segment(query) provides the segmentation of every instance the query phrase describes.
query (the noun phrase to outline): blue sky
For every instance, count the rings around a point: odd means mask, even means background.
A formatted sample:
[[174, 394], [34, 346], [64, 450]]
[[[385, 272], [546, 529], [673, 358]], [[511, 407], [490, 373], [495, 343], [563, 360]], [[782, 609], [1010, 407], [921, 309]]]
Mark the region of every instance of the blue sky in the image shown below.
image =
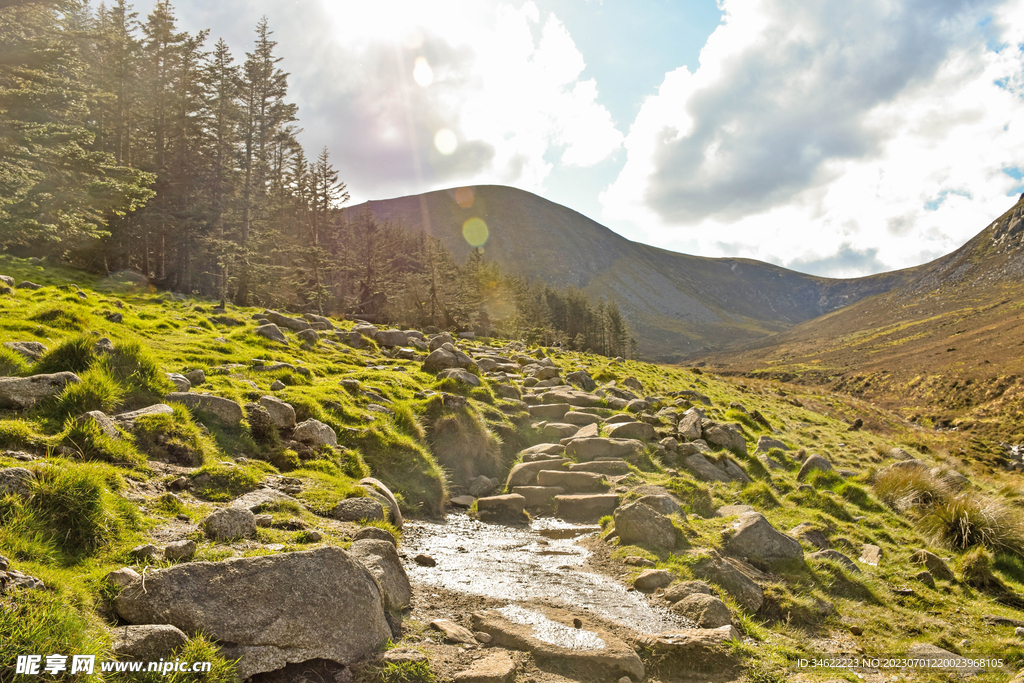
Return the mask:
[[[1024, 155], [1024, 0], [861, 0], [855, 3], [796, 0], [638, 1], [612, 0], [461, 0], [358, 2], [350, 0], [179, 0], [175, 5], [181, 29], [211, 29], [211, 42], [223, 36], [241, 62], [261, 15], [269, 19], [304, 131], [300, 137], [312, 156], [325, 144], [356, 202], [464, 185], [491, 183], [518, 186], [581, 212], [631, 239], [690, 254], [754, 258], [821, 275], [844, 277], [915, 265], [955, 249], [1010, 206], [1022, 190], [1020, 165]], [[136, 8], [144, 18], [153, 2], [138, 2]]]

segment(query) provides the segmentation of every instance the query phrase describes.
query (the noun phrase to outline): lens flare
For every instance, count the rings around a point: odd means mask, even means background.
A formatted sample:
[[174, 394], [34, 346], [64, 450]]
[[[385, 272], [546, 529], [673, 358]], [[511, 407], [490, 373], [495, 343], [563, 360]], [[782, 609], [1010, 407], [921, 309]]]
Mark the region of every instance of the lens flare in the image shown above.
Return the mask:
[[434, 135], [434, 145], [439, 152], [444, 155], [451, 155], [457, 149], [458, 143], [456, 136], [450, 129], [441, 129]]
[[476, 216], [465, 221], [462, 230], [463, 235], [467, 242], [474, 247], [481, 247], [487, 242], [489, 235], [489, 231], [485, 222]]
[[454, 195], [455, 201], [463, 208], [469, 208], [473, 205], [474, 199], [474, 194], [472, 188], [468, 187], [460, 187], [455, 190]]
[[432, 84], [434, 77], [432, 69], [427, 61], [425, 57], [420, 56], [415, 59], [413, 70], [413, 78], [416, 83], [422, 87], [427, 87]]

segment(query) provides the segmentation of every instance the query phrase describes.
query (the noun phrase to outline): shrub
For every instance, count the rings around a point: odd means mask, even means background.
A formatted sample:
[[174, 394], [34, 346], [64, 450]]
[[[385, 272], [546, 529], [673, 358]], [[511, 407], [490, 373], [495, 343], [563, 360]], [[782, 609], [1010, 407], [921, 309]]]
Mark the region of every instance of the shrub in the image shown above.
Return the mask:
[[90, 411], [102, 411], [106, 413], [114, 411], [122, 402], [124, 395], [123, 387], [101, 368], [95, 367], [84, 372], [81, 376], [81, 382], [68, 384], [58, 398], [54, 409], [59, 417], [75, 417]]
[[96, 358], [93, 348], [93, 339], [87, 335], [80, 335], [64, 341], [56, 347], [47, 352], [36, 364], [32, 371], [38, 374], [48, 374], [66, 371], [77, 373], [81, 373], [90, 367]]

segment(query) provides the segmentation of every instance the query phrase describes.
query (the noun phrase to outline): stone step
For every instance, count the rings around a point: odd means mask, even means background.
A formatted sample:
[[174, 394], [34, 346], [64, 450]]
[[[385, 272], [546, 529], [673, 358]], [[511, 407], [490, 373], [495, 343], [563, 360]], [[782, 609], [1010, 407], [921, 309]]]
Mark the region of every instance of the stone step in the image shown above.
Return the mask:
[[589, 472], [541, 470], [537, 475], [537, 486], [558, 486], [564, 488], [568, 492], [578, 493], [606, 491], [609, 485], [606, 479], [601, 475]]
[[603, 517], [612, 514], [618, 505], [619, 495], [612, 493], [603, 494], [566, 494], [555, 496], [554, 501], [556, 516], [563, 519], [575, 521], [586, 521], [597, 522]]
[[564, 423], [575, 424], [582, 426], [599, 423], [601, 422], [601, 418], [595, 415], [589, 413], [574, 411], [566, 413], [560, 418]]
[[515, 465], [509, 473], [506, 483], [506, 488], [510, 489], [516, 486], [531, 486], [536, 484], [537, 477], [537, 473], [543, 470], [558, 470], [564, 468], [570, 461], [564, 458], [560, 458], [555, 460], [545, 460], [526, 463], [526, 462]]
[[577, 463], [569, 465], [569, 471], [574, 472], [578, 471], [609, 475], [622, 475], [630, 473], [629, 465], [624, 461], [620, 459], [609, 459], [607, 460], [597, 460], [586, 463]]
[[546, 508], [552, 507], [554, 497], [565, 493], [565, 488], [554, 486], [517, 486], [512, 489], [512, 493], [523, 496], [526, 500], [525, 507], [529, 509]]
[[532, 405], [528, 407], [531, 417], [536, 419], [551, 420], [561, 420], [564, 415], [569, 412], [570, 408], [569, 404], [565, 403], [550, 403], [546, 404]]
[[482, 521], [503, 522], [526, 522], [525, 507], [526, 500], [524, 496], [516, 494], [501, 495], [477, 499], [478, 512]]

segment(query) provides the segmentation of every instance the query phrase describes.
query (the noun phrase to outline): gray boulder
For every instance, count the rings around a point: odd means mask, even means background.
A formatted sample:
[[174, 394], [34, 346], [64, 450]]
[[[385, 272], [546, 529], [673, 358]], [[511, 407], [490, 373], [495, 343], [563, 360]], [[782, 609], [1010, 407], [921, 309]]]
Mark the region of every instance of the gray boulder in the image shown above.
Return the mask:
[[309, 323], [304, 320], [289, 317], [274, 311], [266, 310], [263, 315], [271, 322], [276, 325], [285, 327], [297, 331], [301, 331], [310, 329]]
[[751, 613], [757, 612], [764, 603], [764, 592], [756, 580], [759, 573], [756, 569], [745, 563], [735, 559], [723, 557], [716, 551], [712, 551], [710, 556], [694, 564], [693, 570], [696, 575], [721, 587], [742, 607]]
[[296, 414], [293, 406], [286, 402], [272, 396], [262, 396], [258, 403], [267, 410], [275, 427], [281, 430], [285, 430], [292, 429], [296, 424]]
[[289, 344], [288, 340], [278, 326], [272, 323], [268, 323], [268, 324], [260, 326], [255, 329], [255, 334], [263, 337], [275, 342], [286, 344]]
[[851, 559], [839, 551], [832, 549], [825, 549], [810, 554], [806, 557], [813, 560], [830, 560], [839, 563], [847, 572], [855, 574], [861, 573], [861, 571]]
[[19, 342], [7, 342], [3, 345], [15, 351], [28, 360], [33, 362], [38, 360], [47, 351], [47, 347], [43, 343], [32, 341], [21, 341]]
[[694, 594], [700, 594], [711, 595], [711, 590], [709, 585], [702, 581], [685, 581], [669, 586], [663, 595], [663, 598], [670, 603], [674, 603]]
[[31, 496], [31, 486], [35, 479], [33, 472], [25, 468], [17, 467], [0, 468], [0, 495], [15, 495], [27, 498]]
[[699, 453], [695, 453], [685, 458], [684, 463], [685, 467], [693, 473], [699, 480], [709, 482], [715, 481], [720, 482], [731, 482], [732, 478], [716, 467], [703, 455]]
[[531, 486], [536, 485], [538, 473], [543, 470], [562, 470], [569, 460], [562, 458], [555, 460], [543, 460], [531, 462], [526, 462], [515, 465], [510, 472], [506, 481], [506, 487], [509, 489], [516, 486]]
[[123, 413], [113, 416], [113, 420], [125, 429], [129, 431], [133, 431], [137, 420], [141, 418], [153, 415], [173, 415], [173, 409], [169, 406], [165, 404], [156, 404], [134, 411]]
[[451, 378], [460, 383], [470, 386], [480, 386], [481, 382], [479, 378], [475, 375], [462, 368], [449, 368], [440, 372], [436, 377], [440, 380]]
[[677, 430], [680, 437], [688, 441], [693, 441], [702, 437], [702, 427], [703, 413], [695, 409], [691, 409], [686, 411], [677, 426]]
[[633, 584], [636, 589], [643, 591], [650, 591], [665, 587], [671, 584], [675, 580], [675, 576], [671, 573], [665, 570], [651, 569], [646, 569], [637, 576]]
[[607, 429], [608, 435], [613, 438], [628, 439], [636, 439], [644, 441], [650, 441], [654, 439], [656, 434], [655, 429], [653, 426], [644, 422], [634, 422], [636, 421], [617, 424]]
[[776, 530], [763, 515], [755, 512], [749, 512], [740, 516], [733, 526], [733, 533], [723, 548], [727, 553], [736, 557], [745, 558], [749, 562], [775, 567], [794, 561], [802, 560], [804, 554], [800, 542]]
[[166, 373], [166, 377], [171, 383], [177, 392], [189, 392], [192, 386], [191, 382], [183, 375], [179, 373]]
[[699, 628], [712, 629], [732, 624], [732, 616], [726, 604], [718, 598], [711, 595], [695, 592], [676, 602], [671, 609], [676, 613], [694, 622]]
[[412, 596], [411, 585], [402, 564], [393, 541], [374, 539], [355, 540], [348, 550], [349, 554], [363, 564], [377, 580], [382, 590], [384, 606], [388, 611], [399, 612], [410, 605]]
[[608, 494], [571, 494], [557, 495], [553, 498], [557, 518], [576, 521], [597, 521], [604, 516], [612, 514], [618, 505], [618, 494], [612, 493]]
[[585, 392], [593, 392], [597, 387], [596, 383], [587, 371], [583, 370], [575, 372], [569, 373], [566, 376], [567, 383], [577, 386]]
[[70, 384], [76, 384], [82, 380], [72, 372], [58, 372], [60, 373], [37, 375], [26, 377], [0, 377], [0, 409], [24, 410], [31, 407], [41, 401], [57, 396]]
[[127, 587], [113, 602], [118, 615], [131, 624], [170, 623], [191, 636], [201, 632], [222, 644], [222, 652], [227, 659], [240, 658], [236, 671], [242, 680], [261, 672], [278, 670], [288, 664], [322, 658], [348, 665], [377, 651], [391, 637], [378, 584], [366, 568], [340, 548], [327, 546], [306, 551], [212, 562], [189, 563], [147, 573], [144, 589], [141, 580]]
[[755, 453], [763, 452], [767, 452], [773, 449], [779, 449], [783, 451], [788, 451], [789, 449], [785, 443], [773, 437], [763, 435], [758, 438], [757, 444], [755, 449]]
[[101, 411], [90, 411], [76, 418], [76, 424], [81, 426], [90, 423], [95, 424], [103, 434], [111, 438], [118, 438], [119, 434], [113, 420]]
[[316, 330], [310, 329], [306, 329], [297, 333], [296, 338], [306, 346], [311, 347], [319, 341], [320, 337]]
[[424, 361], [422, 365], [422, 370], [426, 372], [438, 372], [445, 369], [458, 367], [459, 363], [455, 354], [442, 348], [438, 348], [430, 353]]
[[397, 542], [394, 536], [386, 530], [376, 526], [367, 526], [361, 528], [353, 537], [353, 541], [358, 541], [366, 539], [388, 542], [393, 546], [397, 546]]
[[951, 581], [955, 580], [955, 576], [944, 560], [937, 555], [926, 550], [920, 549], [913, 553], [910, 559], [912, 563], [926, 566], [927, 569], [932, 575], [936, 579]]
[[205, 372], [201, 369], [195, 369], [185, 373], [185, 376], [193, 386], [198, 386], [203, 384], [206, 380]]
[[182, 403], [191, 410], [197, 410], [209, 413], [219, 421], [229, 426], [239, 426], [243, 418], [243, 412], [241, 406], [234, 400], [218, 396], [207, 394], [172, 392], [165, 397], [169, 401]]
[[585, 438], [573, 439], [566, 447], [565, 454], [579, 462], [586, 462], [601, 458], [627, 458], [643, 452], [644, 448], [643, 442], [632, 439], [614, 439], [602, 437]]
[[333, 428], [315, 419], [311, 418], [295, 426], [293, 433], [293, 439], [311, 446], [315, 448], [324, 445], [335, 447], [337, 446], [337, 435]]
[[560, 421], [569, 411], [571, 406], [567, 403], [545, 403], [527, 407], [531, 417], [540, 420], [553, 420]]
[[188, 539], [184, 539], [168, 543], [163, 552], [165, 558], [172, 561], [188, 561], [193, 558], [197, 549], [197, 545], [195, 541]]
[[655, 510], [642, 503], [632, 503], [616, 509], [613, 515], [616, 531], [622, 545], [644, 545], [654, 547], [670, 549], [676, 547], [676, 531], [671, 521], [666, 517]]
[[730, 424], [721, 424], [712, 422], [706, 425], [702, 430], [702, 437], [710, 446], [724, 448], [738, 455], [747, 456], [747, 448], [745, 440], [738, 426]]
[[217, 510], [203, 520], [202, 524], [204, 531], [209, 538], [214, 541], [233, 540], [243, 538], [253, 538], [256, 534], [256, 526], [255, 517], [250, 510], [239, 507], [230, 507]]
[[797, 477], [798, 481], [802, 481], [808, 477], [814, 471], [827, 472], [834, 470], [832, 464], [821, 455], [813, 454], [806, 459], [800, 469]]
[[364, 520], [371, 521], [385, 521], [384, 507], [381, 502], [372, 497], [366, 496], [345, 499], [339, 502], [332, 511], [332, 517], [339, 520], [356, 522]]
[[527, 521], [525, 513], [526, 498], [518, 494], [507, 494], [477, 499], [479, 517], [482, 521], [505, 522], [523, 522]]
[[188, 636], [178, 628], [168, 624], [146, 624], [125, 626], [112, 629], [114, 654], [123, 659], [154, 661], [170, 656], [176, 648], [180, 647], [187, 642]]
[[408, 335], [403, 331], [395, 329], [390, 329], [386, 330], [378, 330], [374, 338], [379, 345], [387, 347], [402, 347], [408, 345]]

